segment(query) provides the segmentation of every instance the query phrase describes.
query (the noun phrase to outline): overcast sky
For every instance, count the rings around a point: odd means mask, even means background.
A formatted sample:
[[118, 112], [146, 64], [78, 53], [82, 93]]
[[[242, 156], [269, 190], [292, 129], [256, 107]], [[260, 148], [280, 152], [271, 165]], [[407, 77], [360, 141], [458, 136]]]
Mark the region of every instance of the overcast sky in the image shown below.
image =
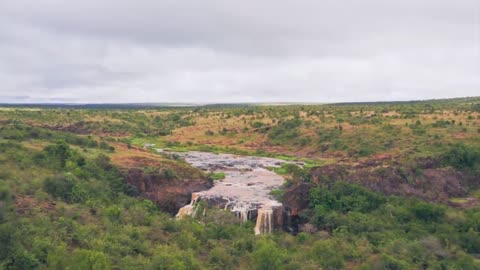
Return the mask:
[[402, 100], [468, 96], [480, 96], [480, 0], [280, 0], [244, 1], [214, 0], [155, 0], [150, 1], [94, 0], [71, 1], [57, 0], [0, 0], [0, 102], [199, 102], [320, 102]]

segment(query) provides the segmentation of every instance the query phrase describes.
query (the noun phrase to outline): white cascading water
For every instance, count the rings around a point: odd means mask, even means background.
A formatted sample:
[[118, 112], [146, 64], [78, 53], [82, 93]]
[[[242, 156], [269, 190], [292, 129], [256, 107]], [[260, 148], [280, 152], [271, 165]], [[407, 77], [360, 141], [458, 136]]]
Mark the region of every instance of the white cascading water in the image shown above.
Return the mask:
[[225, 210], [230, 210], [230, 211], [235, 213], [236, 215], [241, 221], [243, 223], [247, 222], [250, 218], [250, 214], [251, 212], [256, 210], [256, 209], [255, 205], [254, 205], [240, 201], [230, 201], [225, 205]]

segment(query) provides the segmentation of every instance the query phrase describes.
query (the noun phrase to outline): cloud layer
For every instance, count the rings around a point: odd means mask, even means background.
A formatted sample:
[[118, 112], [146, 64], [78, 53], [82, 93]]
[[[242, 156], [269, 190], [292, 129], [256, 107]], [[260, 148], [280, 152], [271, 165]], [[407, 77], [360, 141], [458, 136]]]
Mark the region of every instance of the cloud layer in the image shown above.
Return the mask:
[[0, 1], [0, 102], [198, 102], [202, 103], [225, 102], [316, 102], [401, 100], [480, 95], [480, 2], [476, 0], [435, 0], [414, 1], [354, 0], [258, 1], [146, 1], [91, 0], [77, 1], [41, 0]]

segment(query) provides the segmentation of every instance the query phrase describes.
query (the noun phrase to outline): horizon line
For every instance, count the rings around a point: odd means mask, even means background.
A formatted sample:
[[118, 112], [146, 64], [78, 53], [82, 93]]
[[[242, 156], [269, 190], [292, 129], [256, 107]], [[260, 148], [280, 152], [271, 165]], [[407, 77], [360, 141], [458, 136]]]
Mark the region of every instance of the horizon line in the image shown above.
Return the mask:
[[180, 106], [198, 106], [221, 105], [316, 105], [339, 104], [344, 104], [387, 103], [416, 102], [463, 99], [471, 99], [480, 98], [480, 96], [464, 96], [462, 97], [443, 98], [421, 99], [410, 99], [367, 101], [350, 101], [328, 102], [314, 102], [308, 101], [288, 102], [278, 101], [256, 102], [0, 102], [0, 106], [33, 106], [37, 105], [44, 106], [53, 106], [57, 105], [70, 106], [107, 105], [130, 105], [153, 106], [173, 106], [171, 107]]

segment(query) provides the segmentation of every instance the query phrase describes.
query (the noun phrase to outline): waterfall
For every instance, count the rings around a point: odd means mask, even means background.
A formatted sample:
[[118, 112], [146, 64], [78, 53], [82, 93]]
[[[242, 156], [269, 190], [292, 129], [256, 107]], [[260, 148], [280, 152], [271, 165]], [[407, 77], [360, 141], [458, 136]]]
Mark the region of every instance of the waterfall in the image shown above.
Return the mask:
[[[249, 220], [255, 220], [255, 213], [256, 215], [256, 224], [254, 229], [255, 235], [272, 233], [276, 224], [274, 218], [277, 218], [277, 215], [281, 215], [281, 205], [265, 205], [261, 206], [253, 204], [240, 201], [230, 200], [230, 199], [225, 203], [224, 210], [232, 211], [243, 224]], [[205, 196], [200, 193], [192, 193], [192, 198], [190, 203], [179, 209], [176, 218], [181, 219], [186, 216], [196, 217], [198, 208], [197, 204], [200, 199], [205, 200], [208, 204], [210, 198]], [[205, 208], [203, 213], [205, 216]], [[251, 212], [256, 210], [256, 213]]]
[[[202, 200], [206, 205], [215, 207], [230, 211], [243, 223], [249, 221], [256, 222], [255, 231], [256, 234], [270, 233], [284, 226], [284, 210], [282, 204], [273, 198], [270, 193], [273, 189], [280, 188], [285, 179], [273, 171], [266, 169], [271, 167], [278, 168], [284, 163], [297, 163], [299, 162], [287, 161], [263, 157], [240, 156], [228, 154], [220, 154], [192, 151], [184, 153], [174, 152], [169, 152], [184, 158], [186, 162], [202, 170], [210, 172], [223, 172], [226, 178], [221, 181], [215, 181], [213, 186], [210, 189], [192, 194], [192, 199], [189, 204], [179, 209], [176, 218], [181, 218], [188, 215], [193, 216], [202, 214], [199, 210], [198, 201]], [[164, 150], [157, 149], [160, 153]], [[203, 215], [207, 214], [203, 209]]]
[[242, 223], [244, 223], [248, 221], [250, 216], [250, 211], [252, 211], [256, 208], [252, 205], [247, 203], [241, 202], [234, 202], [233, 206], [231, 209], [231, 211], [235, 213], [236, 216], [240, 219]]
[[244, 209], [240, 211], [240, 218], [242, 222], [243, 223], [247, 222], [248, 218], [249, 209], [248, 211], [248, 209]]
[[196, 213], [196, 204], [200, 197], [200, 193], [192, 193], [192, 196], [190, 204], [183, 206], [185, 207], [180, 208], [176, 216], [176, 218], [181, 219], [186, 216], [190, 216], [195, 217]]
[[236, 217], [240, 219], [241, 223], [244, 223], [248, 221], [250, 216], [250, 210], [248, 209], [240, 209], [235, 211], [233, 210], [231, 211], [235, 213]]
[[256, 236], [257, 235], [259, 234], [272, 233], [273, 229], [273, 209], [271, 208], [261, 208], [259, 209], [258, 210], [258, 214], [255, 229], [254, 228]]

